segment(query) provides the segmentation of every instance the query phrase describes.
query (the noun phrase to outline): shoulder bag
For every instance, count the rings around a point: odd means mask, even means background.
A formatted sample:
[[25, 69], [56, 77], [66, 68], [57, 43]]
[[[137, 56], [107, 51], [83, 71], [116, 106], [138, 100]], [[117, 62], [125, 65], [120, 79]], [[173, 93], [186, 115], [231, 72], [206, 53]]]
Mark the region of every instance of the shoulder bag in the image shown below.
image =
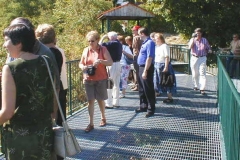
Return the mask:
[[174, 85], [174, 80], [175, 82], [174, 76], [175, 75], [173, 75], [168, 72], [160, 72], [160, 85], [164, 87], [173, 87]]
[[53, 127], [54, 134], [54, 150], [57, 155], [62, 157], [65, 158], [68, 156], [72, 156], [76, 154], [81, 152], [81, 149], [77, 141], [77, 140], [72, 131], [69, 127], [64, 117], [59, 100], [55, 86], [53, 80], [50, 70], [48, 62], [44, 56], [42, 56], [46, 64], [51, 81], [55, 95], [55, 96], [57, 100], [58, 106], [63, 122], [63, 127], [61, 126]]
[[106, 68], [107, 74], [108, 75], [107, 84], [107, 89], [112, 89], [114, 84], [113, 80], [111, 79], [113, 78], [110, 78], [109, 70], [107, 66]]

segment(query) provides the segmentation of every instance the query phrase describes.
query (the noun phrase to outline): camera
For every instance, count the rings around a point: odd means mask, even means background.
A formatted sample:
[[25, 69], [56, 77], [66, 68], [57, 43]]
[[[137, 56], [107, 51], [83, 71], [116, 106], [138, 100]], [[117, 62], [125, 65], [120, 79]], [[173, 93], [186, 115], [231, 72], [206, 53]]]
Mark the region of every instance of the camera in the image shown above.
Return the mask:
[[91, 76], [95, 75], [95, 70], [97, 69], [93, 66], [88, 66], [87, 70], [87, 74]]
[[196, 33], [192, 33], [192, 37], [197, 37], [197, 34]]

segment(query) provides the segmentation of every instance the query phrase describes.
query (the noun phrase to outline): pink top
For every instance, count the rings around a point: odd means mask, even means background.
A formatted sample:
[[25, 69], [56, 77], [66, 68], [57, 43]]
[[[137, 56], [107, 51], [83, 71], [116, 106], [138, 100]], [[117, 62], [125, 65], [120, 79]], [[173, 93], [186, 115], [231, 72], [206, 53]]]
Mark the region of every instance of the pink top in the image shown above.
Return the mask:
[[[102, 46], [99, 46], [99, 49], [96, 51], [92, 50], [88, 47], [86, 47], [83, 51], [83, 55], [85, 59], [85, 62], [84, 60], [83, 65], [93, 65], [93, 64], [97, 59], [101, 59], [104, 60], [104, 54], [107, 50], [106, 47]], [[96, 69], [95, 71], [95, 75], [91, 76], [88, 76], [90, 75], [84, 73], [83, 75], [83, 79], [86, 80], [97, 81], [107, 79], [107, 77], [106, 66], [102, 64], [99, 64]]]

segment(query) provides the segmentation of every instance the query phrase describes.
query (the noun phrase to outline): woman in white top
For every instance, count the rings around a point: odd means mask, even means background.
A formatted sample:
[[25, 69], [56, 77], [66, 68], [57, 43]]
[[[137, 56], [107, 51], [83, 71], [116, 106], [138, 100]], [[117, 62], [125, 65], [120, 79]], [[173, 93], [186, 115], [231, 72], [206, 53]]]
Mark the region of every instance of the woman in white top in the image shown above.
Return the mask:
[[124, 36], [121, 35], [119, 36], [118, 37], [119, 42], [122, 44], [122, 54], [120, 62], [121, 66], [121, 70], [120, 83], [120, 97], [118, 98], [124, 98], [125, 96], [126, 88], [128, 87], [127, 80], [128, 82], [128, 78], [131, 67], [130, 65], [131, 65], [126, 59], [127, 56], [129, 59], [133, 59], [132, 51], [130, 50], [129, 46], [126, 45]]
[[[155, 67], [154, 74], [154, 86], [156, 93], [158, 93], [160, 94], [164, 92], [167, 92], [168, 98], [163, 101], [165, 103], [172, 103], [173, 101], [172, 94], [175, 90], [176, 92], [176, 80], [174, 71], [170, 62], [170, 50], [169, 46], [165, 43], [165, 40], [162, 34], [160, 33], [155, 33], [154, 37], [156, 45], [155, 48], [155, 60], [154, 69]], [[161, 82], [163, 78], [161, 76], [165, 75], [161, 73], [167, 73], [170, 75], [172, 75], [172, 80], [174, 83], [173, 82], [171, 86], [165, 86], [161, 85]]]

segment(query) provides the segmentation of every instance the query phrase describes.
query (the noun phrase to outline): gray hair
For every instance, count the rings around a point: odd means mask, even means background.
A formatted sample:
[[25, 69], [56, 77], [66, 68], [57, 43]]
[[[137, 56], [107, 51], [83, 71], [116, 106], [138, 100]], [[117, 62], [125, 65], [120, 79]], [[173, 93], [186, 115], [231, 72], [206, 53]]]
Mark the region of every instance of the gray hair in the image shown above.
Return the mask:
[[118, 35], [116, 32], [112, 31], [107, 33], [109, 39], [112, 40], [116, 40]]

